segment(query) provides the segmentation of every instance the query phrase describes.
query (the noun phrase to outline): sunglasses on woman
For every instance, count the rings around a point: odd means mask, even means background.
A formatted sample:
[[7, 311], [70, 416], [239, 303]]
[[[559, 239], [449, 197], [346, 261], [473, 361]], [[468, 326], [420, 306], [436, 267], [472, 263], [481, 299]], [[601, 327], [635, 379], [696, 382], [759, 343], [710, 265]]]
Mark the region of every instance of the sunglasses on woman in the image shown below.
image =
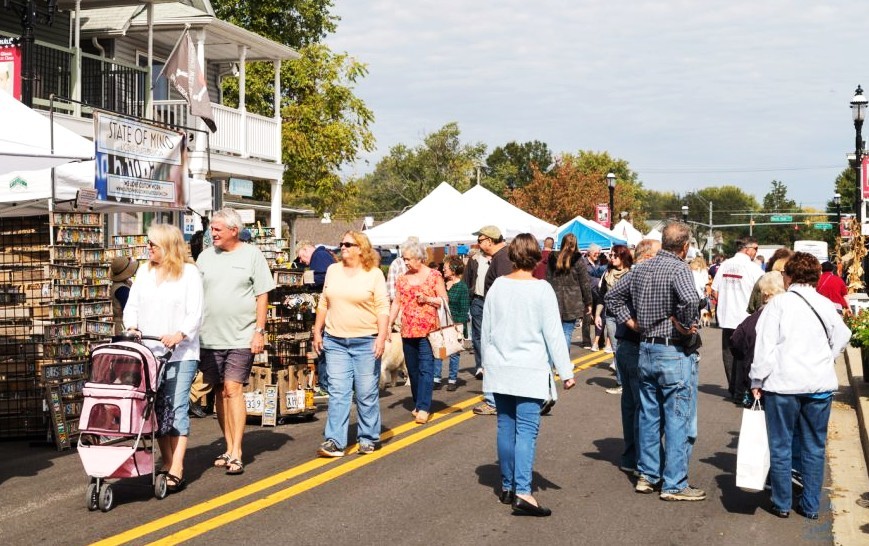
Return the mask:
[[359, 244], [352, 242], [341, 242], [340, 244], [339, 242], [339, 247], [344, 248], [358, 247], [360, 245]]

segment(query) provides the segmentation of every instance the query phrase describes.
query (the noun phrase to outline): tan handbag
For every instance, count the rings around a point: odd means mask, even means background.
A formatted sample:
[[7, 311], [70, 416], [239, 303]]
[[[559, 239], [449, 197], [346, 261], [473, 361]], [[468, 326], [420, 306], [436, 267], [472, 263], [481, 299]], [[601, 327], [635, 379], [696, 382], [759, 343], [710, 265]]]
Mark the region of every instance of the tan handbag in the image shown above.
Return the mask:
[[454, 324], [445, 298], [441, 298], [442, 304], [438, 312], [439, 320], [439, 327], [428, 334], [428, 339], [431, 345], [434, 358], [443, 360], [451, 355], [462, 351], [464, 347], [462, 342], [461, 325]]

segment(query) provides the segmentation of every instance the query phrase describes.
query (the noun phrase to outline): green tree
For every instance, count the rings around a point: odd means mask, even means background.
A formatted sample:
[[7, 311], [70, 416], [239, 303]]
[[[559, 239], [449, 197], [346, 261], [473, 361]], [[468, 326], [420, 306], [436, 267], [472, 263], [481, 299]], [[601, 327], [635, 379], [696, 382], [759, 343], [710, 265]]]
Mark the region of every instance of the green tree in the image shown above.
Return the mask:
[[485, 161], [487, 168], [487, 180], [484, 185], [489, 189], [504, 196], [511, 188], [511, 184], [513, 190], [521, 188], [528, 184], [534, 177], [532, 167], [536, 165], [539, 171], [546, 172], [553, 164], [553, 158], [548, 146], [544, 143], [536, 140], [520, 144], [512, 141], [503, 146], [496, 147]]
[[293, 0], [282, 2], [263, 0], [211, 0], [212, 6], [218, 18], [297, 49], [321, 41], [329, 33], [333, 33], [340, 18], [328, 12], [333, 6], [332, 0]]
[[[795, 201], [789, 198], [787, 186], [779, 180], [772, 180], [770, 191], [764, 196], [762, 212], [767, 213], [759, 218], [758, 222], [769, 222], [771, 213], [798, 213], [802, 212]], [[775, 244], [788, 245], [792, 243], [796, 229], [802, 221], [802, 217], [795, 217], [796, 225], [767, 226], [758, 226], [754, 232], [760, 244]]]
[[453, 121], [440, 129], [425, 136], [422, 143], [413, 149], [402, 143], [392, 147], [387, 155], [378, 162], [373, 172], [363, 177], [358, 184], [363, 197], [362, 210], [380, 219], [390, 217], [417, 203], [442, 182], [446, 182], [462, 192], [470, 188], [477, 167], [481, 162], [487, 146], [481, 143], [468, 144], [461, 142], [459, 125]]

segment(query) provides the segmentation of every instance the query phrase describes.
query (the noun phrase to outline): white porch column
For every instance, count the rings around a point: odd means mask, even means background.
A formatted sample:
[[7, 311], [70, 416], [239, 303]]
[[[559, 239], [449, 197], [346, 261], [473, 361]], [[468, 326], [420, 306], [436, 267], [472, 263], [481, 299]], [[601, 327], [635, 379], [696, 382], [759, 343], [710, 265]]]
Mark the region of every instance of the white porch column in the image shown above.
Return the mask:
[[281, 120], [281, 60], [279, 59], [274, 61], [274, 67], [275, 71], [274, 80], [274, 119]]
[[147, 3], [147, 24], [148, 28], [147, 39], [147, 74], [146, 79], [143, 117], [147, 119], [154, 119], [153, 106], [153, 23], [154, 7], [152, 2]]
[[242, 125], [240, 138], [241, 146], [241, 157], [245, 158], [249, 157], [247, 137], [247, 116], [245, 99], [246, 87], [246, 60], [247, 46], [239, 46], [239, 110], [241, 114], [241, 119]]
[[282, 205], [282, 180], [271, 180], [271, 216], [270, 220], [271, 226], [275, 229], [276, 237], [281, 237]]
[[[75, 24], [74, 47], [74, 59], [72, 69], [71, 82], [72, 86], [71, 91], [71, 98], [77, 101], [81, 101], [81, 70], [82, 62], [80, 38], [81, 16], [81, 0], [76, 0], [75, 7]], [[81, 114], [81, 105], [78, 103], [73, 103], [73, 115], [78, 118]]]

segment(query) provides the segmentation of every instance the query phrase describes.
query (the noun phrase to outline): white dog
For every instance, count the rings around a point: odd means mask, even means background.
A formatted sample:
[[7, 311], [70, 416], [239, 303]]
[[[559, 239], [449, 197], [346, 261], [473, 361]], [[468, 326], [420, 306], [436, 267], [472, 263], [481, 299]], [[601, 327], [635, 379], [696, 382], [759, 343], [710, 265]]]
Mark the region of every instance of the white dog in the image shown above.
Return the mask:
[[405, 380], [405, 385], [408, 384], [407, 378], [408, 374], [405, 362], [401, 336], [396, 332], [392, 332], [385, 346], [384, 353], [381, 359], [381, 372], [379, 384], [381, 389], [398, 385], [398, 381], [402, 378], [402, 373]]

